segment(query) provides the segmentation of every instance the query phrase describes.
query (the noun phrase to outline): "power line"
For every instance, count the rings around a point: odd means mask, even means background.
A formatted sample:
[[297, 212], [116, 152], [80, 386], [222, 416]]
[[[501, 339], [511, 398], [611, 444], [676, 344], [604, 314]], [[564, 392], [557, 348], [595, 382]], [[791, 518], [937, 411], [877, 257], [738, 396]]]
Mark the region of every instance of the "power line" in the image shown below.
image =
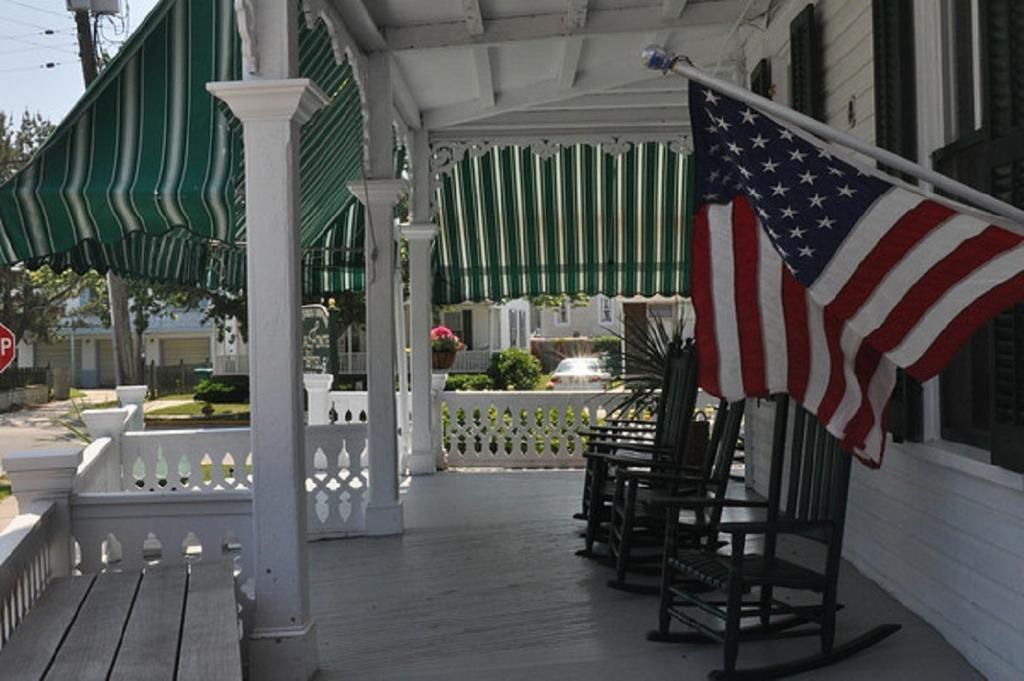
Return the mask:
[[0, 39], [19, 40], [39, 36], [74, 34], [74, 30], [70, 29], [59, 30], [45, 29], [45, 30], [16, 35], [0, 35]]
[[20, 0], [6, 0], [13, 4], [42, 13], [55, 16], [65, 17], [65, 14], [46, 9], [41, 8]]
[[7, 69], [0, 69], [0, 73], [9, 73], [30, 71], [39, 70], [47, 70], [66, 65], [77, 64], [77, 59], [76, 61], [56, 62], [48, 62], [36, 66], [11, 68]]
[[10, 22], [35, 28], [43, 31], [52, 30], [47, 27], [36, 23], [10, 17], [5, 17], [4, 20], [6, 22]]
[[52, 50], [66, 53], [76, 55], [78, 54], [77, 50], [55, 45], [35, 45], [37, 46], [32, 46], [8, 50], [0, 50], [0, 55], [12, 54], [43, 50]]

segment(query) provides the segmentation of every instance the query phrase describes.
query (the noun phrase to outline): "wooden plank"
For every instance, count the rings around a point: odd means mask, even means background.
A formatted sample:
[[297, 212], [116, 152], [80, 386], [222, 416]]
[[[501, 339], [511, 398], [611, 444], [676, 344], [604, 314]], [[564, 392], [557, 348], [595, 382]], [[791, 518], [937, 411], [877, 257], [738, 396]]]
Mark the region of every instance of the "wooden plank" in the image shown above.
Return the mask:
[[207, 681], [214, 678], [220, 681], [241, 680], [241, 662], [239, 644], [233, 568], [229, 561], [201, 562], [191, 565], [181, 641], [177, 681]]
[[158, 566], [145, 571], [111, 676], [109, 681], [173, 681], [175, 675], [187, 580], [187, 570], [184, 565], [174, 566]]
[[75, 619], [93, 581], [93, 576], [73, 578], [69, 577], [57, 578], [48, 585], [40, 598], [15, 630], [11, 638], [0, 652], [0, 670], [5, 681], [39, 681], [52, 661], [65, 635]]
[[46, 681], [105, 681], [111, 669], [134, 600], [141, 575], [139, 571], [102, 573], [98, 575], [51, 667], [45, 677]]

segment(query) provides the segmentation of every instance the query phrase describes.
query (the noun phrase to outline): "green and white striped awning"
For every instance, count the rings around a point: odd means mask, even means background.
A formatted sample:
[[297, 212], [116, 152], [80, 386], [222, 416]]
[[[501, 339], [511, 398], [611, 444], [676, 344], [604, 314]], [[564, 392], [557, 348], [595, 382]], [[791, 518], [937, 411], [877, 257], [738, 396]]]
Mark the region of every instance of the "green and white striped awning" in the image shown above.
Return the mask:
[[[30, 162], [0, 189], [0, 266], [24, 261], [33, 267], [48, 263], [58, 268], [113, 270], [121, 274], [228, 288], [244, 286], [244, 163], [240, 124], [205, 90], [206, 82], [240, 79], [240, 51], [232, 0], [162, 0]], [[336, 63], [329, 35], [321, 23], [311, 28], [300, 25], [300, 74], [317, 82], [331, 102], [304, 126], [300, 166], [300, 218], [305, 260], [312, 268], [323, 262], [328, 270], [308, 274], [334, 291], [356, 285], [362, 270], [360, 258], [323, 256], [355, 220], [357, 202], [345, 187], [348, 181], [362, 176], [363, 121], [360, 94], [349, 65]]]
[[435, 266], [434, 302], [443, 304], [467, 301], [498, 300], [536, 294], [689, 295], [688, 250], [692, 194], [691, 166], [688, 157], [667, 143], [641, 143], [620, 154], [599, 145], [566, 145], [552, 155], [542, 157], [526, 146], [497, 147], [481, 155], [468, 155], [443, 177], [438, 193], [440, 234]]

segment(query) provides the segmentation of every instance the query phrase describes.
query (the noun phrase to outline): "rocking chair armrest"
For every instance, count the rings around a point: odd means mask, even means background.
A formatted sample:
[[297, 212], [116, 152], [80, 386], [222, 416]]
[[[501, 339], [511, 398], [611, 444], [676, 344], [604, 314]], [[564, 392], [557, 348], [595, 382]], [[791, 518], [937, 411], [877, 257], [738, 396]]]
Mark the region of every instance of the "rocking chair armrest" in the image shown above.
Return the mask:
[[713, 498], [689, 496], [665, 496], [653, 498], [647, 501], [650, 505], [677, 506], [684, 508], [708, 508], [712, 507], [727, 508], [767, 508], [769, 504], [765, 501], [723, 498]]
[[592, 440], [588, 442], [589, 448], [599, 447], [609, 449], [633, 451], [646, 454], [652, 454], [671, 453], [674, 447], [666, 445], [657, 445], [647, 442], [618, 441], [606, 440]]
[[[627, 479], [633, 478], [642, 480], [673, 481], [695, 486], [713, 484], [713, 481], [698, 475], [687, 475], [688, 468], [679, 468], [675, 471], [667, 472], [656, 470], [623, 467], [615, 472], [615, 476]], [[659, 463], [647, 463], [655, 468], [677, 468], [663, 465]]]
[[657, 425], [656, 421], [637, 420], [625, 420], [627, 421], [610, 422], [606, 422], [602, 424], [596, 424], [590, 427], [596, 430], [624, 430], [628, 431], [635, 430], [648, 430], [655, 429]]
[[719, 532], [735, 535], [741, 535], [792, 534], [816, 530], [829, 532], [834, 529], [835, 525], [832, 521], [827, 520], [815, 521], [799, 521], [784, 519], [778, 519], [774, 521], [732, 522], [719, 524]]
[[616, 441], [620, 440], [629, 441], [641, 441], [649, 439], [656, 431], [653, 429], [613, 429], [603, 430], [598, 428], [590, 430], [582, 430], [577, 433], [580, 437], [586, 437], [602, 441]]

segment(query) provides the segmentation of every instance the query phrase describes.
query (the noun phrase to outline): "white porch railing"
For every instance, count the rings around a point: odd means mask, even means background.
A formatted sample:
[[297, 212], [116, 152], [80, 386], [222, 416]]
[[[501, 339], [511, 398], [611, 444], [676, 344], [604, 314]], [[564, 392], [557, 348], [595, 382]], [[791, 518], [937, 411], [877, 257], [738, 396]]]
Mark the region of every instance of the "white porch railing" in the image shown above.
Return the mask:
[[216, 375], [248, 375], [248, 355], [218, 355], [214, 357], [213, 368]]
[[448, 467], [548, 467], [565, 468], [582, 466], [585, 443], [579, 433], [606, 416], [623, 395], [606, 392], [469, 391], [465, 392], [442, 392], [439, 397], [442, 429], [442, 447]]
[[0, 534], [0, 649], [6, 643], [15, 628], [42, 593], [51, 575], [51, 546], [59, 537], [54, 520], [56, 506], [52, 501], [21, 505], [20, 513]]

